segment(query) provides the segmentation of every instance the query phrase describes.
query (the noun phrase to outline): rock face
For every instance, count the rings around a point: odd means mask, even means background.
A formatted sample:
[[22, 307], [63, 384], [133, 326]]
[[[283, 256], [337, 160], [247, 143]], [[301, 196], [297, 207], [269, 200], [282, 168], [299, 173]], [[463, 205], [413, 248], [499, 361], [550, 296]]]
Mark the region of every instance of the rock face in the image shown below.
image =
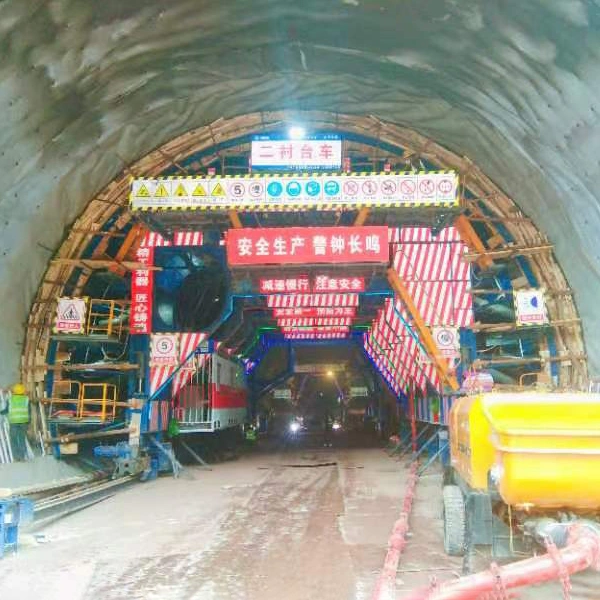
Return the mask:
[[46, 264], [69, 226], [91, 197], [129, 163], [177, 135], [217, 119], [262, 110], [315, 110], [372, 115], [408, 126], [469, 157], [503, 188], [551, 239], [576, 299], [584, 323], [591, 374], [600, 374], [600, 322], [592, 312], [600, 292], [599, 205], [600, 9], [595, 2], [580, 0], [509, 0], [493, 3], [476, 0], [410, 0], [400, 3], [389, 0], [304, 0], [294, 3], [266, 0], [253, 1], [135, 0], [118, 3], [94, 3], [66, 0], [44, 2], [5, 0], [0, 7], [0, 109], [3, 117], [0, 132], [0, 305], [1, 349], [0, 385], [16, 377], [26, 315]]

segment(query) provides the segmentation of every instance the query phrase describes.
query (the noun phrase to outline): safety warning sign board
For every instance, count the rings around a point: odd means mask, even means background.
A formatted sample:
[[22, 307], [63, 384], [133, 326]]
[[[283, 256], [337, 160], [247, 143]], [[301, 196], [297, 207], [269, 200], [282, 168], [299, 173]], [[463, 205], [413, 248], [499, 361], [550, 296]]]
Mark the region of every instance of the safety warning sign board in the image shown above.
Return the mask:
[[58, 333], [83, 334], [85, 331], [85, 327], [87, 311], [87, 298], [77, 298], [63, 297], [58, 299], [54, 329], [54, 333]]
[[297, 210], [316, 208], [322, 210], [350, 209], [364, 207], [402, 208], [427, 206], [450, 207], [458, 205], [458, 175], [453, 171], [418, 171], [420, 172], [383, 173], [255, 175], [226, 177], [170, 177], [150, 179], [134, 179], [131, 184], [130, 201], [132, 210], [211, 210], [274, 211]]
[[170, 334], [153, 334], [151, 337], [151, 345], [150, 366], [176, 366], [178, 362], [179, 352], [179, 334], [174, 333]]

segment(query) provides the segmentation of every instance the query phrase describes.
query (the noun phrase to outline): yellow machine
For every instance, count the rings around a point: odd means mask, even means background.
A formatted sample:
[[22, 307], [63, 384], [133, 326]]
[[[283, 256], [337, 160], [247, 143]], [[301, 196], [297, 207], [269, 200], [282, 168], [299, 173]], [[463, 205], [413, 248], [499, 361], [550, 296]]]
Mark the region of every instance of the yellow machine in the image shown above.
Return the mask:
[[574, 393], [489, 393], [457, 399], [452, 408], [449, 421], [452, 465], [444, 490], [445, 534], [446, 552], [459, 555], [464, 549], [466, 532], [470, 529], [475, 543], [489, 543], [492, 536], [492, 521], [500, 506], [527, 515], [553, 515], [561, 511], [580, 514], [592, 514], [600, 509], [600, 394]]

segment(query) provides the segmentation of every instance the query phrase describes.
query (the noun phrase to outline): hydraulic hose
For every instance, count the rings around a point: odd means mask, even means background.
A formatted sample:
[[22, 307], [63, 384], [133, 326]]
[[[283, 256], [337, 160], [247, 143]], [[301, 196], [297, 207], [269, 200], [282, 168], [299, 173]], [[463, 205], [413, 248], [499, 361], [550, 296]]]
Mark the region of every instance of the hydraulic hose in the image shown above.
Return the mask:
[[598, 529], [589, 525], [575, 522], [569, 529], [567, 545], [559, 550], [550, 542], [549, 553], [500, 567], [493, 563], [489, 570], [444, 583], [436, 588], [422, 588], [403, 598], [403, 600], [474, 600], [487, 593], [502, 593], [507, 597], [506, 590], [556, 580], [560, 580], [568, 592], [568, 577], [589, 567], [600, 570], [600, 533]]

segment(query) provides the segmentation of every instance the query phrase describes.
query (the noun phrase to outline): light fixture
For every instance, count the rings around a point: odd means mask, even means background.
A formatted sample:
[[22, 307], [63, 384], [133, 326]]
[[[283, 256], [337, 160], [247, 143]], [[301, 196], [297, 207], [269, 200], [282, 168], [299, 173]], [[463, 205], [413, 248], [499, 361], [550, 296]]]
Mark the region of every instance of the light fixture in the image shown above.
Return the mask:
[[288, 131], [288, 136], [289, 134], [290, 139], [302, 139], [306, 136], [306, 131], [303, 127], [299, 126], [291, 126]]
[[327, 376], [331, 378], [335, 375], [334, 374], [332, 370], [328, 370], [326, 373]]

